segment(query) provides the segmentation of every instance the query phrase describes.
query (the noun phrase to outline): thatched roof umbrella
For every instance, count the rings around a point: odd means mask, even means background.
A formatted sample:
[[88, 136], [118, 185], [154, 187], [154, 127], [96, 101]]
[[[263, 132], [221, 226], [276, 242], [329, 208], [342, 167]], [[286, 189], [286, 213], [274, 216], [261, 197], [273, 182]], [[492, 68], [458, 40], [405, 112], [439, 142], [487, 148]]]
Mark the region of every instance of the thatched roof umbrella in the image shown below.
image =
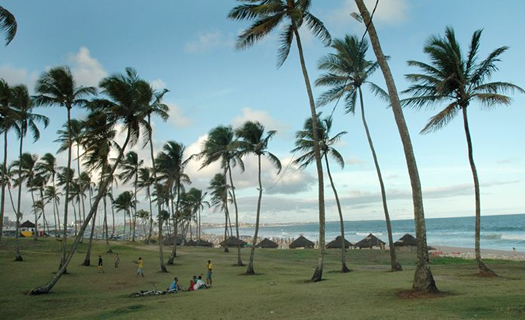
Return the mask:
[[264, 239], [255, 246], [258, 248], [278, 248], [278, 244], [275, 242], [267, 238]]
[[296, 248], [314, 248], [315, 244], [311, 241], [307, 239], [303, 236], [301, 235], [300, 237], [295, 240], [291, 243], [290, 242], [289, 248], [293, 249]]
[[27, 220], [19, 226], [22, 228], [34, 228], [35, 226], [35, 224], [34, 224], [28, 220]]
[[232, 236], [228, 238], [227, 239], [220, 242], [220, 246], [224, 247], [225, 246], [230, 247], [234, 247], [241, 246], [242, 247], [246, 245], [247, 243], [244, 241], [235, 237]]
[[[174, 237], [172, 236], [170, 237], [168, 237], [163, 240], [163, 244], [166, 245], [173, 245], [174, 243]], [[180, 236], [178, 236], [177, 239], [177, 245], [181, 245], [183, 241], [182, 237]]]
[[213, 243], [200, 239], [196, 241], [195, 242], [195, 246], [208, 247], [212, 247], [213, 245]]
[[[340, 235], [326, 245], [326, 248], [329, 249], [341, 249], [341, 239], [342, 237]], [[352, 243], [345, 239], [345, 248], [350, 248], [348, 247], [353, 246]]]
[[406, 234], [394, 243], [394, 246], [417, 246], [417, 239], [413, 236], [410, 234], [408, 233]]
[[189, 240], [191, 241], [186, 242], [185, 246], [196, 246], [196, 242], [193, 240]]
[[370, 233], [369, 235], [364, 238], [360, 241], [354, 244], [355, 247], [364, 248], [369, 248], [378, 247], [382, 249], [384, 249], [386, 243], [381, 240], [372, 234]]

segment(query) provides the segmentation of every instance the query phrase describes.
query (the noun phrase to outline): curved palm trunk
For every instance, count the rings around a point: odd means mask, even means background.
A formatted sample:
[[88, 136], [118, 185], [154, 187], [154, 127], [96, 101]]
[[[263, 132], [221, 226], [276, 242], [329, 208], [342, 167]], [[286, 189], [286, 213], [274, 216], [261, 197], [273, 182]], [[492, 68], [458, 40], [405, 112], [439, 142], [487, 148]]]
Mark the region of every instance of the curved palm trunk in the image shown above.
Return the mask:
[[[19, 165], [19, 186], [18, 191], [16, 217], [17, 219], [16, 224], [15, 247], [15, 261], [23, 261], [23, 258], [21, 254], [19, 239], [19, 228], [21, 216], [20, 208], [21, 204], [21, 194], [22, 182], [20, 178], [20, 177], [22, 170], [22, 160], [21, 162], [23, 151], [23, 134], [20, 135], [19, 160], [20, 158]], [[23, 128], [22, 131], [23, 133]]]
[[363, 98], [361, 87], [358, 88], [359, 93], [360, 105], [362, 121], [366, 134], [369, 145], [373, 158], [374, 163], [380, 186], [382, 202], [384, 211], [387, 230], [389, 244], [389, 248], [391, 267], [391, 271], [402, 271], [402, 268], [397, 259], [392, 233], [391, 222], [388, 209], [386, 195], [386, 191], [379, 164], [373, 143], [366, 119], [365, 114]]
[[[239, 228], [238, 208], [237, 204], [235, 192], [235, 189], [232, 176], [231, 168], [228, 163], [228, 170], [230, 182], [232, 190], [232, 197], [234, 205], [235, 211], [235, 222], [236, 236], [240, 241]], [[244, 265], [241, 258], [241, 249], [240, 245], [237, 245], [237, 266], [242, 266]]]
[[[80, 149], [78, 143], [77, 146], [77, 166], [79, 181], [80, 198], [79, 207], [79, 217], [80, 215], [80, 205], [82, 209], [82, 217], [84, 221], [86, 219], [85, 204], [83, 194], [84, 190], [82, 185], [82, 181], [80, 178], [81, 174], [80, 157]], [[84, 239], [82, 238], [81, 242]]]
[[363, 0], [355, 0], [356, 4], [367, 27], [370, 40], [380, 67], [384, 76], [387, 87], [394, 116], [403, 146], [412, 188], [412, 197], [413, 201], [415, 226], [417, 242], [417, 263], [412, 288], [414, 291], [425, 292], [438, 292], [429, 264], [426, 234], [426, 228], [421, 187], [417, 165], [408, 129], [403, 114], [394, 80], [387, 62], [382, 50], [376, 30]]
[[262, 155], [258, 154], [258, 176], [259, 192], [257, 204], [256, 218], [256, 222], [254, 236], [250, 254], [250, 258], [246, 273], [249, 274], [255, 274], [254, 268], [253, 263], [254, 265], [254, 259], [256, 246], [258, 238], [259, 225], [260, 221], [260, 215], [262, 196], [262, 191], [261, 166], [261, 156]]
[[173, 223], [174, 227], [174, 241], [171, 254], [168, 261], [169, 266], [174, 264], [174, 260], [177, 255], [177, 249], [178, 227], [178, 216], [177, 214], [179, 210], [180, 198], [180, 179], [178, 179], [176, 184], [177, 186], [177, 199], [176, 203], [175, 210], [173, 210], [173, 201], [170, 201], [172, 206]]
[[134, 208], [133, 225], [132, 242], [136, 241], [135, 240], [136, 234], [136, 227], [137, 209], [137, 191], [138, 171], [136, 171], [134, 185], [134, 202], [135, 200]]
[[97, 196], [96, 196], [91, 209], [81, 227], [80, 232], [75, 239], [64, 262], [54, 276], [49, 282], [42, 286], [34, 288], [29, 292], [29, 295], [45, 294], [50, 292], [53, 287], [59, 281], [61, 277], [66, 271], [68, 265], [71, 261], [78, 245], [80, 241], [81, 236], [80, 234], [84, 233], [87, 227], [88, 223], [96, 212], [100, 201], [105, 193], [116, 169], [122, 158], [130, 139], [130, 132], [128, 129], [125, 141], [113, 166], [112, 165], [111, 171], [106, 180], [101, 179], [98, 190]]
[[[68, 147], [67, 170], [67, 174], [65, 187], [66, 193], [65, 191], [64, 217], [63, 221], [64, 227], [63, 226], [62, 249], [62, 255], [59, 267], [59, 271], [66, 264], [67, 242], [67, 226], [68, 218], [69, 196], [70, 179], [69, 175], [71, 168], [71, 161], [72, 151], [71, 144], [72, 146], [71, 129], [71, 107], [67, 106], [66, 105], [67, 113], [68, 137]], [[75, 229], [76, 227], [76, 220], [75, 222]]]
[[153, 231], [153, 213], [151, 197], [150, 192], [150, 188], [148, 185], [147, 190], [147, 195], [149, 203], [150, 213], [150, 215], [149, 224], [150, 222], [148, 236], [146, 243], [149, 243], [151, 240], [152, 235]]
[[92, 246], [93, 236], [94, 238], [94, 233], [96, 225], [96, 219], [97, 211], [99, 210], [95, 210], [95, 212], [92, 218], [92, 225], [87, 251], [85, 259], [83, 263], [84, 266], [90, 266], [90, 258]]
[[103, 221], [104, 226], [107, 250], [106, 252], [109, 253], [113, 253], [112, 249], [109, 242], [109, 234], [107, 218], [107, 201], [106, 196], [105, 194], [103, 198], [104, 212], [104, 223]]
[[314, 143], [314, 155], [316, 162], [316, 166], [318, 178], [318, 191], [319, 213], [319, 253], [317, 266], [311, 278], [312, 283], [322, 280], [324, 264], [325, 246], [325, 208], [324, 187], [321, 154], [319, 147], [318, 124], [318, 120], [311, 85], [306, 67], [300, 36], [295, 23], [293, 23], [293, 31], [296, 39], [301, 67], [307, 92], [311, 114]]
[[[159, 256], [160, 268], [161, 272], [167, 272], [167, 270], [164, 262], [163, 249], [162, 225], [161, 212], [161, 202], [159, 198], [161, 193], [160, 188], [158, 182], [156, 168], [155, 164], [154, 151], [152, 141], [151, 133], [150, 131], [149, 136], [150, 154], [152, 162], [152, 171], [154, 180], [154, 184], [157, 192], [157, 206], [159, 221], [159, 234], [158, 238], [159, 246]], [[149, 113], [148, 115], [148, 124], [151, 124]]]
[[341, 264], [342, 262], [341, 272], [346, 273], [351, 271], [347, 266], [346, 261], [347, 263], [346, 253], [345, 240], [344, 221], [341, 207], [340, 202], [336, 188], [330, 170], [328, 158], [326, 152], [324, 155], [325, 163], [327, 168], [327, 172], [337, 205], [340, 222], [341, 242]]
[[474, 160], [473, 151], [473, 147], [469, 127], [467, 113], [467, 108], [463, 106], [462, 110], [463, 114], [464, 126], [468, 148], [468, 153], [469, 161], [472, 172], [474, 184], [475, 196], [475, 256], [478, 267], [478, 269], [481, 274], [485, 274], [496, 275], [494, 271], [488, 268], [483, 262], [481, 257], [480, 240], [481, 211], [480, 198], [480, 189], [476, 166]]
[[0, 242], [2, 238], [3, 229], [3, 225], [5, 209], [5, 201], [7, 173], [7, 156], [8, 150], [7, 145], [8, 141], [7, 136], [7, 132], [8, 131], [4, 132], [4, 156], [2, 172], [2, 184], [1, 189], [0, 210]]

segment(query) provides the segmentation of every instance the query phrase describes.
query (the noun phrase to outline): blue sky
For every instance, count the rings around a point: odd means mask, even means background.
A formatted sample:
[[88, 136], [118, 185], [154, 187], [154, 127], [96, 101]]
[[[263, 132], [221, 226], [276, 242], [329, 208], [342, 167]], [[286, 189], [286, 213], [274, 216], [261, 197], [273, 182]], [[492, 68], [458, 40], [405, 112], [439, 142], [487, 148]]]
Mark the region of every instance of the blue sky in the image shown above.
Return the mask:
[[[174, 140], [185, 144], [189, 154], [198, 152], [208, 131], [218, 125], [240, 126], [245, 120], [258, 120], [269, 130], [279, 131], [268, 148], [279, 157], [285, 169], [279, 176], [266, 162], [265, 171], [262, 222], [317, 221], [316, 177], [313, 167], [302, 172], [289, 162], [293, 159], [294, 136], [309, 115], [308, 103], [295, 45], [283, 67], [276, 69], [278, 36], [274, 33], [254, 47], [240, 51], [234, 49], [236, 36], [250, 24], [226, 19], [228, 12], [239, 3], [233, 0], [170, 1], [104, 0], [81, 1], [59, 0], [46, 1], [32, 0], [19, 1], [7, 0], [1, 4], [15, 15], [19, 24], [17, 36], [10, 45], [0, 47], [0, 76], [11, 84], [24, 83], [32, 90], [39, 75], [53, 66], [69, 65], [81, 85], [95, 85], [104, 77], [131, 67], [156, 87], [170, 89], [164, 100], [170, 107], [170, 119], [164, 123], [155, 118], [155, 148], [158, 152], [166, 141]], [[422, 51], [426, 39], [431, 35], [443, 35], [446, 26], [453, 26], [465, 51], [474, 31], [483, 27], [481, 58], [499, 46], [509, 46], [492, 80], [507, 81], [525, 87], [522, 58], [525, 51], [523, 40], [525, 2], [518, 0], [498, 2], [487, 0], [381, 0], [375, 15], [376, 26], [399, 90], [407, 89], [404, 74], [418, 71], [407, 66], [406, 60], [428, 61]], [[482, 192], [482, 215], [524, 213], [523, 195], [525, 190], [524, 95], [513, 95], [513, 105], [486, 110], [474, 104], [469, 109], [471, 131]], [[472, 181], [461, 118], [457, 118], [441, 131], [423, 136], [417, 134], [436, 110], [406, 110], [405, 114], [418, 162], [427, 217], [469, 216], [475, 213]], [[345, 115], [343, 105], [335, 107], [333, 133], [348, 131], [337, 147], [346, 160], [345, 169], [332, 167], [346, 220], [383, 219], [378, 182], [359, 114]], [[385, 181], [392, 219], [409, 219], [413, 217], [410, 186], [400, 140], [391, 110], [384, 103], [365, 91], [365, 108]], [[311, 12], [323, 21], [334, 38], [341, 38], [348, 34], [362, 35], [365, 27], [348, 15], [356, 10], [352, 0], [313, 1]], [[256, 162], [246, 158], [246, 172], [235, 172], [241, 222], [254, 222], [256, 204]], [[47, 152], [57, 153], [56, 132], [65, 121], [65, 110], [54, 107], [37, 110], [51, 118], [51, 123], [36, 144], [25, 144], [25, 151], [42, 155]], [[320, 58], [333, 51], [303, 30], [302, 36], [307, 64], [312, 82], [320, 75], [316, 65]], [[205, 189], [213, 175], [219, 171], [217, 164], [199, 171], [200, 164], [192, 162], [187, 169], [195, 187]], [[326, 184], [327, 220], [337, 220], [337, 213], [331, 190]], [[203, 221], [222, 222], [222, 214], [208, 210], [203, 215]], [[12, 132], [9, 136], [10, 162], [16, 157], [18, 144]], [[25, 218], [29, 218], [30, 197], [26, 193], [24, 200]], [[378, 70], [372, 80], [385, 88], [382, 76]], [[136, 147], [136, 151], [148, 162], [149, 152]], [[328, 115], [336, 105], [332, 104], [319, 110]], [[314, 88], [314, 95], [319, 96], [327, 88]], [[58, 154], [60, 164], [65, 165], [65, 154]], [[74, 116], [81, 118], [85, 112], [76, 109]], [[14, 216], [7, 205], [7, 216]], [[120, 185], [118, 192], [130, 188]], [[373, 51], [369, 49], [369, 59], [373, 59]], [[367, 1], [370, 11], [374, 2]]]

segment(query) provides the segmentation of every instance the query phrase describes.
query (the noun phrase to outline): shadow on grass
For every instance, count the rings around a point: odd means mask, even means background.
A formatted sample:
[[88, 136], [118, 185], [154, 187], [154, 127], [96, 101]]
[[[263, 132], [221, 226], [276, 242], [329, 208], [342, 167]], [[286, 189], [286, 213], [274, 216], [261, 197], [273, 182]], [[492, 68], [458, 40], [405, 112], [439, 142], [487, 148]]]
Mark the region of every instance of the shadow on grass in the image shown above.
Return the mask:
[[99, 319], [110, 319], [116, 317], [120, 317], [123, 315], [132, 313], [137, 311], [146, 307], [145, 305], [137, 304], [133, 304], [135, 305], [130, 305], [125, 307], [116, 309], [112, 311], [102, 314], [97, 317]]
[[440, 291], [436, 293], [429, 293], [421, 292], [410, 290], [403, 290], [396, 293], [396, 297], [403, 300], [425, 299], [430, 299], [443, 298], [451, 296], [455, 296], [455, 293]]

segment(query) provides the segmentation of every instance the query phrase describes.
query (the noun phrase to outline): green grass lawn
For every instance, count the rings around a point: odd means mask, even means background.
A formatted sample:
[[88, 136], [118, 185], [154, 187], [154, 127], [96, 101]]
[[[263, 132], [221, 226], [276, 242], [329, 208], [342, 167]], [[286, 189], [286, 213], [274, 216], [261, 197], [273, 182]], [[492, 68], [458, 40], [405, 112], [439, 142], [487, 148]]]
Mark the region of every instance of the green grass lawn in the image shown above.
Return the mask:
[[[485, 261], [487, 265], [498, 273], [500, 277], [486, 278], [478, 276], [476, 266], [472, 261], [444, 258], [432, 260], [432, 270], [438, 287], [443, 294], [427, 297], [411, 297], [406, 291], [410, 289], [414, 272], [415, 253], [399, 252], [399, 259], [404, 268], [403, 272], [389, 273], [389, 256], [387, 252], [363, 250], [350, 250], [348, 260], [352, 273], [340, 274], [339, 250], [328, 250], [324, 272], [324, 281], [312, 284], [308, 281], [316, 268], [317, 250], [256, 249], [255, 276], [244, 275], [246, 267], [233, 266], [236, 261], [236, 249], [224, 254], [223, 249], [211, 248], [179, 247], [175, 265], [168, 267], [169, 273], [160, 273], [157, 247], [136, 243], [128, 246], [114, 241], [111, 248], [120, 255], [121, 261], [119, 269], [113, 267], [113, 254], [107, 254], [104, 242], [95, 242], [91, 259], [92, 267], [81, 266], [86, 254], [86, 243], [81, 245], [68, 269], [69, 273], [63, 276], [49, 295], [27, 296], [29, 290], [50, 280], [59, 263], [59, 242], [54, 239], [21, 239], [23, 262], [15, 262], [13, 240], [3, 237], [0, 246], [0, 313], [2, 319], [156, 319], [164, 318], [187, 319], [514, 319], [525, 318], [525, 262]], [[214, 264], [213, 288], [194, 292], [183, 292], [169, 295], [129, 298], [130, 293], [154, 288], [165, 289], [176, 275], [186, 288], [192, 275], [206, 274], [206, 262], [209, 258]], [[137, 278], [135, 274], [139, 255], [144, 259], [145, 278]], [[103, 255], [105, 273], [97, 273], [97, 260], [99, 254]], [[243, 249], [243, 262], [247, 263], [250, 249]], [[165, 247], [165, 262], [172, 248]]]

